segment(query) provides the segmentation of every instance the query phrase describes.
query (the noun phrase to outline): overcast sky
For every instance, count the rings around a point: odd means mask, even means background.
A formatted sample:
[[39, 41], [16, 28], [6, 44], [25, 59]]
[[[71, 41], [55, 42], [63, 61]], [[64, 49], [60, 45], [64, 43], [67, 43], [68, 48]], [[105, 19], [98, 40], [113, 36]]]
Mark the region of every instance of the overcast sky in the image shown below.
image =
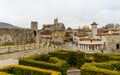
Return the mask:
[[51, 24], [53, 23], [53, 19], [57, 17], [59, 20], [59, 22], [63, 22], [64, 23], [66, 27], [77, 28], [80, 26], [82, 27], [84, 25], [89, 25], [94, 21], [96, 21], [99, 25], [99, 27], [103, 26], [109, 23], [120, 23], [120, 0], [0, 0], [0, 22], [6, 22], [17, 26], [30, 28], [30, 22], [33, 21], [38, 21], [39, 25], [39, 28], [41, 28], [43, 24]]

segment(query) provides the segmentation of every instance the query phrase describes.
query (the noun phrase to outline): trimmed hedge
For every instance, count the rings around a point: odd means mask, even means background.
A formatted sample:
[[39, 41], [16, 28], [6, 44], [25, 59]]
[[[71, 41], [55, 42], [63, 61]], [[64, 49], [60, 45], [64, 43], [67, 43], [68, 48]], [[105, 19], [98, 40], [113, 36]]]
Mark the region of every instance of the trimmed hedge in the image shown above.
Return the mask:
[[42, 61], [38, 60], [40, 61], [28, 58], [26, 58], [19, 60], [19, 64], [24, 65], [36, 67], [41, 68], [53, 70], [57, 71], [62, 72], [62, 75], [66, 75], [67, 67], [66, 61], [61, 60], [55, 57], [50, 57], [49, 61], [48, 59], [49, 62]]
[[85, 53], [85, 62], [92, 63], [94, 60], [94, 54], [92, 53]]
[[[117, 65], [120, 65], [120, 62], [116, 61], [112, 62], [100, 63], [99, 64], [97, 63], [92, 63], [83, 65], [80, 70], [81, 70], [81, 75], [119, 75], [120, 73], [119, 69], [120, 71], [120, 67], [117, 67]], [[115, 65], [114, 68], [111, 66]], [[106, 64], [111, 63], [108, 65]], [[115, 69], [116, 68], [118, 69]], [[112, 70], [111, 71], [111, 69], [112, 69]], [[113, 71], [113, 69], [114, 69], [114, 70]]]
[[69, 62], [70, 66], [73, 66], [79, 68], [85, 63], [85, 53], [83, 52], [78, 51], [78, 52], [71, 51], [67, 51], [65, 52], [69, 52], [70, 56], [69, 58]]
[[4, 72], [0, 72], [0, 75], [12, 75], [14, 74], [9, 74]]
[[54, 71], [50, 70], [49, 70], [38, 68], [31, 67], [27, 66], [17, 65], [11, 65], [13, 66], [8, 66], [0, 69], [0, 70], [11, 74], [18, 75], [61, 75], [61, 73], [59, 72]]
[[107, 69], [112, 70], [116, 70], [120, 71], [120, 61], [108, 61], [110, 62], [97, 63], [92, 64], [97, 67]]
[[67, 52], [55, 51], [57, 52], [53, 52], [47, 53], [54, 57], [56, 57], [60, 59], [64, 60], [68, 63], [67, 64], [69, 63], [70, 56], [68, 52]]
[[68, 63], [71, 67], [72, 66], [79, 68], [85, 63], [85, 53], [83, 52], [77, 52], [71, 51], [67, 51], [61, 50], [63, 51], [50, 52], [49, 54], [39, 55], [26, 58], [21, 59], [19, 62], [21, 65], [26, 65], [31, 66], [38, 67], [46, 69], [49, 69], [57, 71], [62, 72], [62, 75], [66, 75]]
[[48, 54], [40, 54], [42, 55], [37, 55], [34, 57], [31, 58], [38, 61], [44, 61], [48, 62], [50, 57], [52, 56]]
[[85, 53], [83, 52], [76, 52], [76, 67], [79, 68], [84, 64], [85, 64]]
[[76, 52], [70, 51], [69, 50], [70, 57], [69, 62], [70, 66], [72, 66], [76, 67], [76, 56], [77, 58]]
[[59, 58], [60, 59], [67, 61], [67, 63], [71, 66], [73, 66], [79, 68], [85, 63], [85, 53], [84, 52], [80, 52], [79, 50], [79, 52], [71, 51], [60, 50], [60, 51], [48, 53], [52, 56], [54, 56]]
[[111, 54], [101, 53], [94, 53], [94, 61], [96, 62], [100, 62], [113, 61], [120, 61], [120, 56], [115, 54]]

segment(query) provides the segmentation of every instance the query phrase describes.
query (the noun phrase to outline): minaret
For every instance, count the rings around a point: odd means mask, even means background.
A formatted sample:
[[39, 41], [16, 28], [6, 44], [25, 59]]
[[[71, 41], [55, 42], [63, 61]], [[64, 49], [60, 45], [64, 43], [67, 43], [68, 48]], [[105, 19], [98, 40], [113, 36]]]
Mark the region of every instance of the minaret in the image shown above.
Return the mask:
[[91, 25], [92, 29], [92, 33], [94, 39], [95, 38], [97, 34], [97, 26], [98, 24], [94, 21]]

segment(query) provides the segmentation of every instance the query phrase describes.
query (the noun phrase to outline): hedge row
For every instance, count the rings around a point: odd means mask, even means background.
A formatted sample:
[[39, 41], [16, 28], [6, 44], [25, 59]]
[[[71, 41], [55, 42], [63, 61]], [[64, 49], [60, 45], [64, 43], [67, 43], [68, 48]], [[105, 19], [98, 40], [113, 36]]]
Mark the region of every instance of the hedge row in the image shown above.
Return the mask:
[[12, 75], [14, 74], [9, 74], [5, 72], [0, 72], [0, 75]]
[[92, 63], [94, 60], [94, 53], [85, 53], [85, 62]]
[[67, 63], [68, 65], [69, 61], [70, 57], [69, 59], [70, 56], [68, 52], [64, 52], [56, 51], [57, 52], [53, 52], [47, 53], [50, 55], [54, 57], [56, 57], [60, 59], [65, 60]]
[[83, 52], [76, 52], [76, 64], [77, 68], [80, 68], [84, 63], [85, 65], [85, 53]]
[[120, 54], [114, 54], [100, 53], [85, 53], [85, 62], [91, 63], [92, 62], [100, 62], [113, 61], [120, 61]]
[[[61, 73], [59, 72], [54, 71], [50, 70], [43, 69], [39, 68], [29, 67], [29, 66], [15, 65], [11, 65], [13, 66], [8, 66], [0, 69], [0, 71], [2, 71], [15, 75], [61, 75]], [[3, 75], [2, 73], [1, 75]]]
[[[115, 62], [115, 61], [114, 62], [106, 62], [106, 64], [105, 63], [99, 63], [99, 64], [98, 63], [90, 63], [90, 64], [85, 64], [82, 66], [80, 70], [81, 70], [81, 75], [119, 75], [120, 74], [120, 71], [119, 70], [120, 70], [120, 66], [118, 68], [117, 65], [120, 65], [120, 62], [117, 61]], [[112, 68], [116, 70], [109, 70], [112, 69]], [[107, 65], [108, 63], [111, 63], [109, 65]], [[112, 67], [114, 65], [114, 68]], [[117, 68], [117, 70], [115, 68]], [[118, 71], [117, 71], [118, 70]]]
[[[48, 62], [37, 60], [36, 61], [34, 56], [34, 59], [27, 58], [21, 59], [19, 60], [19, 64], [24, 65], [36, 67], [40, 68], [53, 70], [57, 71], [62, 72], [62, 75], [66, 75], [67, 67], [66, 61], [61, 60], [55, 57], [50, 57], [48, 61]], [[37, 55], [37, 57], [38, 57], [38, 56]], [[36, 57], [36, 59], [37, 59], [37, 58]]]
[[120, 61], [108, 61], [110, 62], [97, 63], [92, 64], [97, 67], [107, 69], [112, 70], [116, 70], [120, 71]]
[[66, 51], [69, 52], [70, 56], [69, 61], [70, 66], [73, 66], [79, 68], [85, 63], [85, 53], [83, 52], [77, 51], [79, 52], [70, 51]]
[[113, 61], [120, 61], [120, 55], [113, 54], [101, 53], [94, 53], [94, 61], [96, 62], [100, 62]]
[[27, 58], [32, 59], [39, 61], [43, 61], [48, 62], [50, 57], [52, 56], [48, 54], [40, 54], [42, 55], [37, 55], [29, 57]]
[[83, 52], [79, 52], [69, 51], [61, 50], [56, 52], [52, 52], [48, 53], [52, 56], [57, 57], [60, 59], [67, 61], [67, 63], [71, 66], [77, 67], [80, 68], [85, 62], [85, 53]]

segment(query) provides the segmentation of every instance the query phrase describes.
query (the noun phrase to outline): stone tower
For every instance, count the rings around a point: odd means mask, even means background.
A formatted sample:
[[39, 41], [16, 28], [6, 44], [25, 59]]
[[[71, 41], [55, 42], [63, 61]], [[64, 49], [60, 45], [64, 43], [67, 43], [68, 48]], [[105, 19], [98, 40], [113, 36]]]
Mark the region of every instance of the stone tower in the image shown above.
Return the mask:
[[94, 21], [91, 25], [92, 29], [92, 32], [93, 38], [96, 38], [97, 32], [97, 25], [99, 25], [95, 22]]
[[36, 21], [32, 21], [31, 24], [31, 28], [33, 31], [33, 32], [35, 39], [36, 42], [39, 42], [39, 38], [38, 27], [38, 22]]
[[32, 21], [31, 24], [31, 29], [35, 31], [39, 30], [38, 29], [38, 22], [36, 21]]
[[58, 18], [57, 18], [55, 19], [54, 20], [54, 25], [58, 25]]

